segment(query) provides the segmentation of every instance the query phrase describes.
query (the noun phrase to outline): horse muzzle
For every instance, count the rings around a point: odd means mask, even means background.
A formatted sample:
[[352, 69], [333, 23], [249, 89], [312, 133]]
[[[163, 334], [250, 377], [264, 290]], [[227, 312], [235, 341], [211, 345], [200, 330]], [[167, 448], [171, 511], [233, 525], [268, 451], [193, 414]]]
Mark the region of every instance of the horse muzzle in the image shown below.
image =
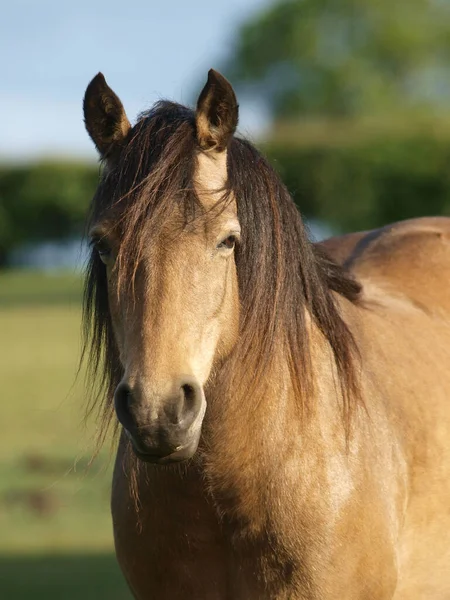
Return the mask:
[[166, 398], [147, 397], [136, 388], [132, 389], [126, 382], [121, 382], [116, 390], [114, 399], [117, 416], [131, 442], [134, 452], [138, 458], [146, 462], [158, 464], [167, 464], [184, 461], [192, 457], [196, 452], [200, 437], [202, 423], [206, 408], [206, 402], [203, 390], [195, 381], [184, 381], [177, 389], [176, 393]]

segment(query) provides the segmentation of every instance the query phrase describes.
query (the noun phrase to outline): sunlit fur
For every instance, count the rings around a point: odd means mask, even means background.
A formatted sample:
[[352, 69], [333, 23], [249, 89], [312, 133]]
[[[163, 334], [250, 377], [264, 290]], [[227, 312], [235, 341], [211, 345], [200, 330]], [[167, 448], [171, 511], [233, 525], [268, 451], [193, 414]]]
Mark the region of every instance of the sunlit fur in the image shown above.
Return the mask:
[[[450, 225], [447, 219], [422, 219], [315, 244], [309, 242], [297, 209], [277, 175], [250, 143], [235, 138], [224, 143], [218, 125], [204, 147], [196, 138], [208, 127], [197, 128], [193, 111], [164, 101], [140, 118], [108, 161], [92, 205], [89, 226], [111, 240], [115, 255], [106, 266], [93, 248], [86, 284], [85, 321], [92, 375], [99, 374], [105, 387], [91, 407], [101, 410], [101, 438], [113, 417], [112, 392], [126, 372], [153, 385], [198, 350], [191, 340], [212, 318], [201, 309], [212, 306], [209, 288], [221, 289], [227, 301], [211, 343], [204, 352], [208, 359], [198, 371], [208, 401], [198, 451], [190, 461], [171, 467], [148, 466], [135, 458], [124, 435], [120, 438], [113, 481], [112, 510], [117, 558], [136, 599], [199, 600], [447, 600], [450, 596], [450, 510], [450, 370], [450, 288], [448, 281]], [[222, 223], [226, 211], [240, 219], [241, 239], [232, 255], [214, 271], [207, 264], [201, 240]], [[193, 282], [184, 276], [188, 269], [205, 291], [200, 301]], [[227, 92], [226, 83], [212, 75], [211, 86]]]

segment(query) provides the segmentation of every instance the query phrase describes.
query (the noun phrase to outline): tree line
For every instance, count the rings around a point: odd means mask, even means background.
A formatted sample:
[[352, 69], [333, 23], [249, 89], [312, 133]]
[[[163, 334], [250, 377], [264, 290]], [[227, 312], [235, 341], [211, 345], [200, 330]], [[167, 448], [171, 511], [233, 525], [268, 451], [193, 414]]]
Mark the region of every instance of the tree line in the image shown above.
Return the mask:
[[[443, 0], [298, 0], [281, 0], [250, 17], [239, 29], [222, 70], [240, 94], [265, 98], [273, 121], [263, 149], [282, 177], [304, 215], [327, 222], [337, 232], [376, 227], [396, 220], [428, 214], [450, 214], [450, 3]], [[0, 265], [5, 263], [10, 250], [26, 242], [63, 238], [81, 234], [88, 205], [98, 181], [99, 167], [92, 164], [45, 162], [27, 165], [0, 166]]]
[[[375, 227], [394, 221], [422, 215], [450, 215], [450, 130], [448, 136], [445, 127], [411, 127], [373, 136], [371, 127], [363, 123], [358, 125], [345, 123], [338, 125], [327, 121], [300, 124], [296, 127], [279, 127], [261, 147], [286, 184], [304, 217], [320, 220], [330, 225], [337, 232], [342, 232]], [[83, 234], [87, 210], [98, 181], [99, 166], [92, 164], [54, 162], [0, 167], [0, 261], [5, 264], [9, 251], [23, 243], [62, 239]]]
[[88, 205], [97, 185], [99, 170], [98, 165], [75, 162], [39, 162], [34, 164], [4, 165], [0, 167], [0, 265], [6, 265], [9, 251], [23, 244], [48, 240], [59, 240], [82, 234]]

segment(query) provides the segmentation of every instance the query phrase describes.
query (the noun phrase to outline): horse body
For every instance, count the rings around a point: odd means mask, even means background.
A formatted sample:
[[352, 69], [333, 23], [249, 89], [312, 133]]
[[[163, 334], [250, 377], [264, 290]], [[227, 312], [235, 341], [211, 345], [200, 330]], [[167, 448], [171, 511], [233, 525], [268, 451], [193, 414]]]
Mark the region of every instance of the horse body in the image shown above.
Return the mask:
[[[280, 599], [308, 598], [447, 599], [450, 593], [448, 530], [450, 526], [450, 409], [448, 401], [450, 374], [446, 366], [450, 351], [450, 288], [442, 275], [450, 261], [450, 219], [419, 219], [365, 234], [334, 238], [323, 243], [342, 261], [350, 262], [364, 288], [364, 307], [342, 306], [357, 338], [364, 366], [363, 383], [369, 411], [361, 414], [348, 450], [343, 444], [333, 382], [326, 368], [320, 376], [322, 401], [306, 435], [285, 424], [292, 417], [289, 408], [280, 411], [280, 404], [288, 404], [289, 393], [282, 394], [259, 439], [272, 438], [267, 453], [277, 447], [280, 456], [270, 458], [277, 475], [271, 483], [270, 515], [264, 515], [263, 495], [253, 471], [268, 459], [261, 457], [262, 447], [254, 448], [255, 455], [244, 454], [249, 464], [239, 464], [240, 450], [235, 438], [217, 441], [217, 451], [228, 451], [227, 473], [232, 499], [221, 505], [215, 494], [215, 461], [200, 461], [183, 468], [143, 469], [138, 476], [142, 527], [138, 529], [125, 467], [126, 440], [120, 442], [113, 487], [113, 516], [119, 561], [137, 598]], [[237, 476], [231, 466], [242, 473], [249, 469], [248, 481], [241, 480], [242, 489], [236, 489]], [[243, 494], [252, 495], [251, 485], [258, 485], [250, 502]], [[326, 352], [318, 340], [317, 353]], [[242, 439], [248, 449], [252, 440]], [[234, 430], [232, 436], [246, 433]]]
[[445, 277], [450, 261], [450, 219], [418, 219], [313, 245], [308, 241], [292, 200], [272, 169], [249, 144], [232, 138], [237, 122], [237, 103], [229, 83], [212, 71], [194, 113], [173, 104], [161, 104], [131, 128], [120, 102], [100, 75], [91, 82], [85, 97], [85, 123], [108, 167], [93, 204], [91, 235], [94, 243], [87, 286], [87, 317], [92, 316], [94, 365], [106, 364], [105, 422], [116, 412], [122, 427], [113, 480], [112, 509], [117, 559], [137, 599], [204, 600], [443, 600], [450, 597], [450, 547], [447, 534], [450, 523], [450, 408], [447, 397], [450, 386], [450, 286]]
[[401, 458], [405, 467], [401, 517], [396, 549], [398, 570], [398, 583], [394, 598], [444, 598], [450, 595], [450, 580], [447, 567], [450, 559], [449, 544], [445, 532], [450, 524], [448, 501], [450, 491], [449, 398], [450, 380], [446, 366], [450, 355], [450, 330], [449, 326], [450, 286], [446, 275], [449, 263], [450, 220], [443, 218], [423, 218], [399, 223], [365, 235], [345, 259], [363, 283], [369, 306], [359, 318], [368, 334], [358, 342], [365, 354], [364, 362], [371, 371], [371, 378], [381, 391], [385, 414], [385, 430], [391, 429], [401, 451]]

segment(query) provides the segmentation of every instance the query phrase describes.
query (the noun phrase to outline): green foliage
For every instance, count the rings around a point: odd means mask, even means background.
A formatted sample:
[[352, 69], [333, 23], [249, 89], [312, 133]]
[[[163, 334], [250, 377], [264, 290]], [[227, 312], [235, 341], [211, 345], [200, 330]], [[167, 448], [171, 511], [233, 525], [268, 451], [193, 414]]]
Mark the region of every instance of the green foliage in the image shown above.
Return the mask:
[[435, 136], [430, 132], [412, 132], [408, 135], [363, 136], [357, 129], [348, 133], [345, 142], [339, 138], [335, 144], [331, 136], [321, 142], [316, 138], [315, 143], [293, 145], [283, 136], [276, 137], [265, 147], [265, 151], [286, 184], [303, 214], [307, 217], [323, 220], [339, 231], [350, 231], [376, 227], [398, 220], [426, 215], [450, 215], [450, 137]]
[[450, 133], [445, 114], [450, 105], [450, 2], [441, 0], [280, 0], [249, 19], [240, 29], [226, 71], [237, 87], [266, 99], [275, 122], [266, 148], [303, 213], [309, 217], [322, 220], [341, 231], [376, 227], [396, 220], [428, 214], [450, 214]]
[[444, 0], [340, 0], [281, 0], [244, 24], [241, 28], [226, 70], [234, 83], [256, 85], [263, 97], [268, 100], [274, 117], [308, 114], [352, 115], [405, 109], [409, 107], [435, 109], [450, 104], [450, 3]]
[[53, 163], [47, 162], [29, 165], [7, 166], [0, 167], [0, 264], [6, 252], [21, 243], [52, 239], [61, 239], [81, 233], [88, 205], [96, 186], [98, 178], [98, 167], [79, 163]]

